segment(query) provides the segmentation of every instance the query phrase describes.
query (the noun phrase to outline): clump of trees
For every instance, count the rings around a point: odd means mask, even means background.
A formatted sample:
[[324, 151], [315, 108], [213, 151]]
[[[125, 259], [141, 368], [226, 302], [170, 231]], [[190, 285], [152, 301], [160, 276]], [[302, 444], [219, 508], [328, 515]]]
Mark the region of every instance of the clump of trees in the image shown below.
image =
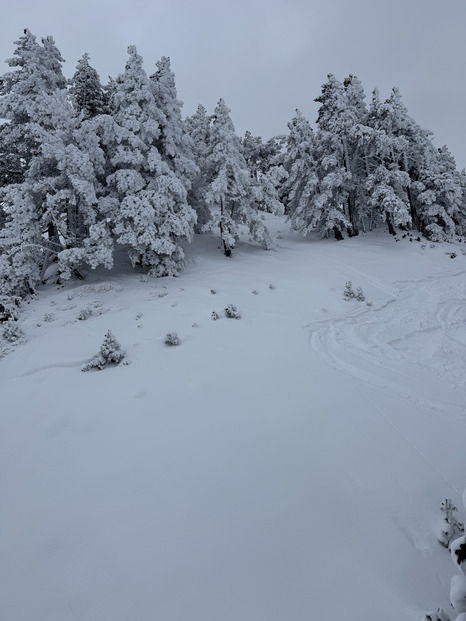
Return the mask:
[[194, 233], [213, 232], [219, 235], [224, 255], [231, 256], [242, 227], [248, 230], [251, 238], [268, 250], [273, 245], [260, 213], [285, 214], [292, 228], [306, 235], [312, 232], [341, 239], [383, 224], [393, 234], [398, 228], [415, 229], [435, 242], [465, 233], [466, 177], [456, 170], [454, 159], [446, 147], [435, 150], [430, 135], [410, 118], [397, 89], [383, 102], [375, 90], [369, 107], [361, 84], [354, 75], [341, 82], [330, 74], [317, 100], [320, 104], [315, 130], [298, 110], [289, 124], [289, 134], [264, 141], [248, 132], [241, 140], [237, 135], [227, 106], [222, 98], [210, 116], [201, 104], [193, 115], [183, 120], [169, 57], [162, 57], [149, 77], [135, 46], [129, 46], [127, 63], [122, 73], [103, 87], [87, 53], [82, 56], [70, 81], [62, 73], [63, 59], [51, 36], [40, 39], [25, 29], [7, 63], [12, 69], [0, 78], [0, 118], [7, 119], [0, 128], [0, 319], [14, 318], [21, 300], [31, 295], [51, 271], [62, 281], [82, 273], [84, 266], [112, 268], [115, 247], [124, 247], [133, 266], [141, 266], [154, 276], [178, 275], [184, 264], [183, 246], [191, 241]]

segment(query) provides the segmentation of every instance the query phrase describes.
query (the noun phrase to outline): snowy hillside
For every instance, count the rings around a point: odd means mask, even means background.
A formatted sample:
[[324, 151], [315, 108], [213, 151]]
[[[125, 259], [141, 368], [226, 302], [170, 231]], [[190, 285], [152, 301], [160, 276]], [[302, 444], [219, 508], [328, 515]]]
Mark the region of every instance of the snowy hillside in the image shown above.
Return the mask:
[[[282, 218], [266, 217], [277, 251], [266, 252], [244, 240], [229, 260], [219, 251], [217, 236], [197, 236], [187, 250], [187, 267], [179, 278], [151, 279], [123, 264], [89, 273], [86, 280], [45, 286], [19, 319], [24, 341], [10, 346], [0, 362], [0, 559], [0, 618], [5, 621], [202, 621], [417, 620], [426, 609], [449, 608], [448, 589], [454, 570], [448, 552], [437, 543], [434, 532], [441, 501], [449, 496], [458, 507], [466, 480], [465, 434], [466, 370], [466, 261], [461, 244], [438, 244], [377, 232], [342, 241], [305, 239], [289, 232]], [[129, 364], [82, 374], [81, 368], [97, 350], [110, 329], [126, 352]], [[347, 281], [362, 289], [367, 300], [342, 299]], [[165, 346], [166, 333], [177, 332], [181, 346]], [[228, 303], [238, 307], [240, 320], [223, 316]]]

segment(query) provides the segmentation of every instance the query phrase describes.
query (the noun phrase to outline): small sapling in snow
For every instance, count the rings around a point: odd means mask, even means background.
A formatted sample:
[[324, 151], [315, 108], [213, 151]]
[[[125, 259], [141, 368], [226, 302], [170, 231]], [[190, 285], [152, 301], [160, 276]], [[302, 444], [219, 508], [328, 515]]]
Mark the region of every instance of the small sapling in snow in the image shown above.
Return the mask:
[[165, 344], [169, 346], [178, 346], [181, 344], [181, 340], [176, 332], [170, 332], [172, 333], [167, 333], [165, 337]]
[[89, 360], [87, 364], [82, 367], [82, 371], [86, 372], [92, 369], [96, 369], [101, 370], [108, 366], [114, 366], [122, 364], [127, 354], [122, 350], [120, 345], [111, 331], [109, 329], [105, 335], [105, 336], [99, 351]]
[[228, 318], [236, 319], [240, 319], [241, 315], [236, 306], [232, 304], [228, 304], [225, 308], [225, 316]]
[[464, 524], [463, 524], [457, 520], [454, 514], [458, 511], [457, 507], [454, 505], [451, 499], [447, 498], [441, 504], [441, 510], [444, 514], [442, 519], [440, 521], [437, 531], [437, 539], [444, 547], [448, 548], [453, 540], [461, 536], [464, 532]]
[[351, 281], [347, 281], [345, 285], [343, 297], [347, 301], [354, 299], [361, 302], [365, 301], [366, 297], [361, 287], [354, 289]]

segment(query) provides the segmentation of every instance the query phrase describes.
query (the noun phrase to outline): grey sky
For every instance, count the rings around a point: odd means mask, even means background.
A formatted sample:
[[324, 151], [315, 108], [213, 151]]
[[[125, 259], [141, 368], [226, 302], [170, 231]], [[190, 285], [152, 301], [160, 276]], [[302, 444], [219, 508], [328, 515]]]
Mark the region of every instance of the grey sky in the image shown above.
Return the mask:
[[[314, 123], [318, 106], [313, 102], [329, 72], [341, 80], [352, 72], [362, 80], [368, 100], [374, 87], [378, 87], [383, 97], [388, 96], [392, 86], [399, 86], [411, 116], [424, 127], [433, 131], [436, 145], [448, 144], [460, 168], [466, 167], [466, 0], [237, 0], [227, 3], [211, 0], [124, 0], [81, 0], [77, 2], [45, 0], [26, 0], [10, 3], [2, 12], [0, 27], [0, 60], [12, 57], [15, 41], [26, 27], [39, 37], [52, 34], [66, 61], [65, 74], [71, 76], [80, 57], [86, 51], [104, 83], [124, 69], [127, 46], [134, 43], [144, 58], [146, 71], [152, 74], [156, 61], [163, 55], [170, 56], [175, 74], [179, 98], [185, 102], [184, 114], [192, 114], [200, 102], [211, 112], [220, 96], [226, 100], [238, 133], [242, 134], [247, 129], [265, 138], [287, 131], [286, 125], [297, 107]], [[1, 74], [9, 68], [2, 64]]]

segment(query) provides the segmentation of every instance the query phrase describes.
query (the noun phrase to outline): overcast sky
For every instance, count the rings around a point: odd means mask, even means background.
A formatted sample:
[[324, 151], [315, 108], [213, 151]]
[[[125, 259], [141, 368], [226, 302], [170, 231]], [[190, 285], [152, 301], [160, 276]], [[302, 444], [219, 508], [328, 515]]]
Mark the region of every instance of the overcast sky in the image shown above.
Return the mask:
[[[372, 89], [377, 86], [385, 98], [393, 86], [399, 87], [410, 114], [420, 125], [434, 132], [436, 145], [448, 144], [460, 168], [466, 167], [466, 0], [232, 0], [228, 3], [217, 0], [83, 0], [76, 2], [65, 0], [23, 0], [10, 2], [2, 11], [0, 26], [0, 57], [2, 61], [12, 56], [15, 42], [27, 26], [38, 38], [52, 34], [66, 61], [65, 74], [70, 78], [81, 55], [87, 51], [104, 84], [123, 70], [128, 45], [135, 44], [144, 58], [146, 72], [153, 73], [156, 61], [163, 55], [171, 57], [179, 98], [185, 102], [184, 115], [192, 114], [200, 102], [211, 112], [219, 98], [223, 97], [232, 111], [232, 117], [239, 135], [248, 129], [254, 134], [267, 138], [287, 131], [287, 124], [297, 107], [314, 123], [318, 106], [313, 101], [330, 72], [341, 80], [351, 73], [360, 77], [369, 102]], [[9, 69], [3, 63], [1, 74]]]

